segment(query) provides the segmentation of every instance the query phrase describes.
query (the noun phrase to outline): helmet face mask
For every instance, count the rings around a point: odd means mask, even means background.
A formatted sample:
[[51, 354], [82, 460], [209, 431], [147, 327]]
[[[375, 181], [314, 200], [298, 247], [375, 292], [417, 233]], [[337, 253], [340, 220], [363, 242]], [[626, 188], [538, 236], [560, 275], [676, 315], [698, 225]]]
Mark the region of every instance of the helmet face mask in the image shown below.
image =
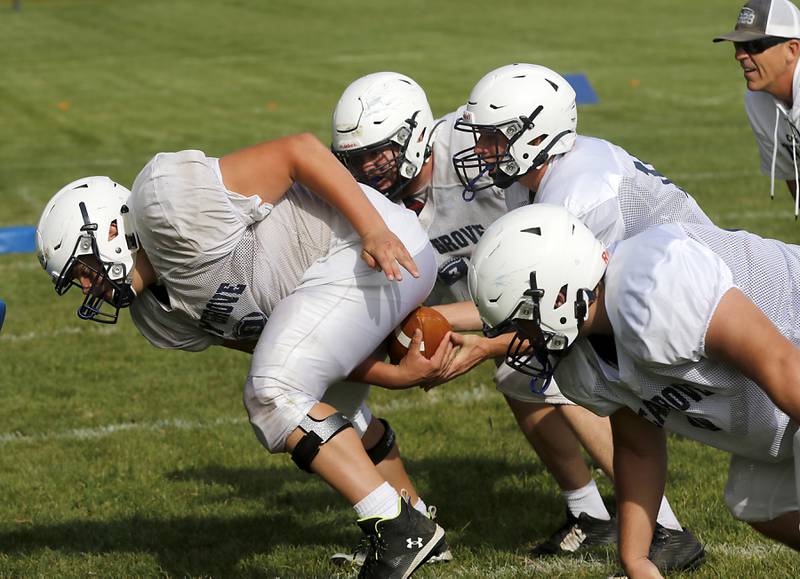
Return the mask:
[[[577, 123], [577, 111], [575, 103], [575, 92], [565, 79], [553, 71], [542, 66], [527, 64], [515, 64], [502, 67], [485, 75], [474, 87], [462, 117], [455, 125], [456, 130], [472, 132], [476, 147], [457, 152], [453, 157], [453, 165], [465, 190], [475, 192], [493, 186], [507, 188], [530, 171], [541, 167], [551, 156], [569, 151], [574, 146]], [[492, 152], [480, 146], [480, 140], [493, 130], [507, 139], [506, 150]], [[491, 182], [481, 178], [487, 174], [491, 177]]]
[[[125, 265], [112, 263], [104, 264], [100, 255], [93, 229], [88, 229], [85, 234], [78, 238], [71, 256], [58, 276], [54, 281], [56, 293], [60, 296], [65, 294], [73, 286], [77, 287], [85, 294], [84, 299], [76, 312], [79, 318], [113, 325], [118, 320], [119, 310], [129, 306], [135, 296], [129, 284], [116, 281], [111, 276], [126, 279], [129, 273], [125, 271]], [[89, 285], [85, 286], [78, 280], [89, 279]], [[96, 224], [89, 224], [90, 228]]]
[[406, 120], [406, 124], [398, 129], [389, 139], [357, 149], [342, 151], [334, 151], [335, 155], [349, 171], [357, 181], [367, 184], [374, 188], [390, 199], [394, 199], [400, 194], [411, 179], [417, 174], [416, 167], [407, 160], [409, 146], [412, 133], [410, 127], [416, 126], [416, 111], [412, 117]]
[[120, 309], [130, 305], [135, 295], [131, 287], [135, 256], [138, 247], [138, 238], [131, 230], [126, 203], [131, 192], [106, 177], [90, 177], [72, 182], [60, 190], [47, 204], [37, 227], [37, 252], [40, 263], [52, 280], [58, 295], [63, 295], [73, 286], [79, 287], [85, 296], [77, 311], [78, 318], [104, 323], [116, 323]]
[[[516, 370], [532, 377], [531, 387], [534, 392], [541, 394], [546, 390], [559, 363], [568, 353], [575, 341], [562, 333], [550, 331], [542, 327], [540, 311], [540, 302], [546, 293], [537, 287], [536, 272], [530, 272], [530, 289], [526, 290], [517, 306], [505, 320], [493, 328], [484, 327], [484, 332], [489, 338], [508, 333], [515, 333], [507, 348], [505, 363]], [[578, 291], [575, 302], [577, 329], [578, 333], [586, 315], [580, 315], [589, 305], [584, 299], [594, 300], [594, 292], [583, 289]], [[559, 295], [559, 300], [566, 304], [566, 296]]]
[[430, 144], [433, 128], [433, 117], [424, 92], [412, 79], [398, 73], [382, 72], [371, 74], [356, 80], [345, 90], [334, 112], [332, 151], [357, 180], [373, 187], [392, 200], [399, 198], [410, 181], [418, 175], [431, 153]]
[[[455, 130], [472, 133], [475, 146], [454, 153], [452, 161], [458, 177], [465, 189], [474, 193], [494, 186], [506, 189], [521, 177], [520, 168], [511, 151], [516, 140], [523, 135], [530, 122], [530, 118], [523, 118], [496, 126], [472, 124], [460, 119], [455, 123]], [[487, 174], [492, 180], [480, 179]]]

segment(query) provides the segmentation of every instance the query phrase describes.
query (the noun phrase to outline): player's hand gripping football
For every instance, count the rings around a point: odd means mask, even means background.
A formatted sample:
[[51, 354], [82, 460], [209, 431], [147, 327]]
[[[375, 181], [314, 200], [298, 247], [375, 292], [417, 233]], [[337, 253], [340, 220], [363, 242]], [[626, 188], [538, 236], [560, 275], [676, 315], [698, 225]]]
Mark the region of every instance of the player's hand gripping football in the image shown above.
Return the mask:
[[420, 277], [416, 264], [404, 245], [396, 235], [385, 226], [380, 228], [373, 229], [362, 236], [362, 257], [369, 267], [379, 271], [383, 271], [389, 280], [402, 281], [401, 265], [414, 277]]
[[416, 385], [427, 390], [448, 381], [450, 377], [449, 369], [456, 355], [456, 351], [450, 339], [451, 333], [447, 332], [438, 346], [434, 354], [430, 359], [426, 358], [420, 350], [420, 346], [423, 339], [423, 332], [417, 328], [412, 336], [407, 355], [400, 361], [399, 366], [407, 379], [407, 383]]

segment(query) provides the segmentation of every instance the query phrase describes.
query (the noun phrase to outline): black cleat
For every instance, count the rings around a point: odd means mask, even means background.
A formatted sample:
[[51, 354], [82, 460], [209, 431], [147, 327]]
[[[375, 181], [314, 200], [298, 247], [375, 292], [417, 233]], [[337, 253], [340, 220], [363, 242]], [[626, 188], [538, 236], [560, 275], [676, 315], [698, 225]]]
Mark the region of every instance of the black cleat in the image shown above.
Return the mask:
[[[672, 571], [686, 571], [695, 569], [703, 563], [705, 555], [704, 547], [694, 535], [686, 529], [679, 531], [666, 528], [657, 523], [649, 551], [648, 557], [658, 568], [661, 573], [666, 573]], [[624, 571], [620, 570], [608, 578], [626, 578], [627, 576]]]
[[[364, 563], [370, 543], [368, 536], [363, 536], [359, 541], [354, 550], [350, 553], [340, 552], [334, 553], [331, 557], [331, 561], [334, 565], [339, 566], [350, 564], [360, 566]], [[453, 557], [452, 553], [446, 541], [442, 541], [437, 547], [433, 549], [430, 558], [424, 563], [429, 564], [444, 563], [452, 561]], [[433, 521], [436, 517], [436, 506], [428, 506], [428, 518]]]
[[648, 557], [659, 569], [662, 573], [670, 571], [689, 570], [699, 567], [704, 560], [705, 554], [704, 547], [694, 535], [687, 529], [679, 531], [666, 528], [657, 523], [649, 552]]
[[529, 556], [536, 557], [571, 554], [584, 551], [592, 547], [617, 543], [617, 521], [613, 517], [609, 520], [598, 519], [582, 513], [576, 518], [567, 509], [567, 519], [564, 525], [543, 542], [537, 545], [529, 551]]
[[359, 579], [406, 579], [420, 566], [427, 561], [444, 542], [445, 531], [428, 517], [420, 513], [409, 504], [407, 498], [403, 497], [400, 501], [400, 513], [393, 518], [381, 518], [377, 517], [359, 520], [358, 524], [364, 533], [368, 543], [365, 559], [359, 574]]

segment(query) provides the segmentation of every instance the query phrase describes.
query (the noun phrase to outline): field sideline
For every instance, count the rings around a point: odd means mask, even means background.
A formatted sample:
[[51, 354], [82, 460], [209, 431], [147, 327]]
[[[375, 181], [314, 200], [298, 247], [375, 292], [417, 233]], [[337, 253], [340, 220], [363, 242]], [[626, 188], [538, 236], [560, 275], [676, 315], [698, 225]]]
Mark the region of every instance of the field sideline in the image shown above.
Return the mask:
[[[331, 113], [342, 90], [355, 77], [379, 70], [396, 70], [414, 77], [425, 87], [435, 114], [445, 114], [464, 102], [472, 85], [490, 68], [516, 61], [538, 62], [564, 73], [586, 73], [600, 102], [579, 109], [579, 132], [614, 140], [691, 192], [720, 226], [745, 229], [799, 244], [800, 228], [782, 184], [770, 202], [768, 179], [758, 174], [757, 151], [742, 107], [743, 81], [730, 46], [713, 45], [709, 39], [733, 26], [741, 0], [678, 2], [672, 0], [542, 3], [408, 0], [377, 5], [355, 1], [157, 0], [25, 0], [19, 12], [0, 2], [0, 37], [8, 49], [0, 51], [0, 201], [0, 227], [35, 224], [46, 200], [67, 181], [90, 174], [107, 174], [128, 186], [152, 153], [198, 147], [215, 156], [259, 140], [306, 130], [329, 142]], [[159, 351], [146, 344], [127, 317], [113, 328], [77, 321], [75, 295], [58, 300], [32, 254], [0, 254], [0, 296], [9, 306], [0, 344], [0, 576], [345, 577], [355, 575], [327, 564], [332, 551], [352, 548], [359, 536], [351, 509], [321, 482], [300, 472], [286, 456], [267, 456], [251, 433], [240, 398], [249, 356], [215, 349], [199, 354]], [[563, 520], [557, 488], [524, 441], [485, 367], [430, 393], [372, 391], [372, 409], [392, 422], [415, 483], [428, 503], [435, 504], [457, 559], [449, 565], [422, 569], [415, 577], [604, 577], [617, 569], [613, 550], [585, 559], [526, 560], [526, 550]], [[763, 539], [727, 513], [721, 495], [727, 472], [727, 455], [672, 436], [667, 493], [678, 516], [707, 545], [707, 564], [692, 577], [790, 577], [798, 575], [798, 555]], [[605, 496], [613, 491], [600, 472], [596, 478]]]

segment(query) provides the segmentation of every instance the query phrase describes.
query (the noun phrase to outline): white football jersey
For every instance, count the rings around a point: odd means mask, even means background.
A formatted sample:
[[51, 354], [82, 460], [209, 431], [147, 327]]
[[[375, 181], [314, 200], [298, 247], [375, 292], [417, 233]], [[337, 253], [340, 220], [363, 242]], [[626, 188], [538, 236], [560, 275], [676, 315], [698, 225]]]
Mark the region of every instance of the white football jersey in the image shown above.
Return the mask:
[[572, 150], [551, 159], [535, 196], [517, 182], [506, 191], [506, 202], [509, 210], [535, 202], [561, 205], [578, 217], [606, 245], [637, 234], [654, 225], [675, 222], [712, 223], [693, 198], [648, 164], [627, 153], [624, 149], [604, 140], [579, 135]]
[[711, 226], [692, 224], [671, 224], [657, 227], [613, 246], [606, 276], [605, 303], [614, 333], [617, 362], [602, 359], [588, 339], [581, 337], [557, 372], [562, 391], [575, 401], [601, 415], [609, 415], [625, 405], [654, 424], [732, 453], [763, 461], [776, 461], [792, 456], [792, 434], [797, 428], [757, 385], [730, 366], [707, 358], [704, 349], [706, 329], [722, 296], [731, 288], [738, 288], [764, 312], [787, 339], [800, 346], [800, 328], [795, 319], [800, 307], [800, 247], [762, 238], [743, 231], [727, 231]]
[[452, 154], [474, 145], [472, 134], [454, 130], [454, 122], [461, 117], [464, 106], [438, 120], [432, 141], [433, 171], [431, 184], [419, 195], [427, 200], [419, 215], [420, 221], [437, 253], [438, 276], [434, 289], [426, 302], [430, 305], [470, 300], [467, 284], [468, 261], [477, 243], [488, 226], [507, 211], [503, 189], [493, 187], [464, 197], [464, 189], [452, 165]]
[[[299, 184], [294, 184], [274, 207], [256, 196], [246, 197], [226, 189], [222, 182], [218, 161], [199, 151], [157, 154], [139, 174], [132, 188], [130, 206], [140, 241], [158, 276], [158, 283], [148, 288], [135, 299], [130, 309], [135, 325], [150, 342], [159, 347], [199, 350], [226, 340], [243, 340], [257, 338], [275, 306], [301, 284], [316, 285], [368, 274], [372, 271], [358, 259], [358, 251], [343, 267], [340, 259], [328, 268], [324, 262], [313, 269], [313, 279], [306, 274], [310, 266], [332, 254], [359, 243], [359, 236], [336, 210]], [[392, 230], [403, 239], [403, 232], [419, 230], [414, 213], [396, 206], [368, 187], [364, 191]], [[407, 247], [413, 254], [420, 247]]]

